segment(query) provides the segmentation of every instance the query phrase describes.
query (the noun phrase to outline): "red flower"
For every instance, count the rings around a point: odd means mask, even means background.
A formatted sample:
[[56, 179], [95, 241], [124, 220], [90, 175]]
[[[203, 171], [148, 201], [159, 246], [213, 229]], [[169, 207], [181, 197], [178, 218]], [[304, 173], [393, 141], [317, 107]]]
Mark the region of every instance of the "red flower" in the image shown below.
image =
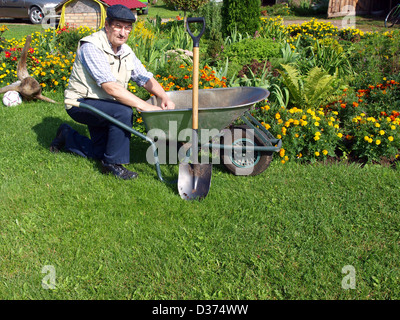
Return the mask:
[[7, 51], [6, 50], [5, 55], [6, 58], [10, 58], [11, 54], [11, 52]]

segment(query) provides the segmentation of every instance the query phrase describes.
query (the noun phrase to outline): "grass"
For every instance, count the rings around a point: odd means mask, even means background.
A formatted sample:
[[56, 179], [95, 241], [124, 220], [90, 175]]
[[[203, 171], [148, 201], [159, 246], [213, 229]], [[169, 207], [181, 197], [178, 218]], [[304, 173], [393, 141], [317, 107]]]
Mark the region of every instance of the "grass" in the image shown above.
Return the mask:
[[158, 16], [164, 19], [168, 19], [172, 18], [173, 19], [177, 16], [185, 17], [184, 16], [184, 11], [182, 10], [175, 10], [168, 7], [161, 1], [157, 1], [157, 3], [156, 4], [152, 4], [149, 6], [148, 15], [140, 15], [139, 18], [155, 18]]
[[[372, 165], [361, 168], [355, 164], [302, 165], [291, 163], [283, 165], [276, 158], [264, 173], [255, 177], [237, 177], [227, 173], [222, 166], [214, 166], [210, 192], [204, 200], [191, 202], [181, 199], [175, 186], [158, 181], [154, 166], [147, 164], [144, 155], [148, 145], [141, 140], [133, 139], [131, 152], [132, 164], [128, 167], [140, 173], [138, 181], [122, 181], [100, 174], [97, 162], [64, 153], [52, 154], [47, 150], [60, 122], [67, 122], [82, 133], [87, 133], [86, 128], [72, 121], [60, 105], [38, 102], [25, 102], [14, 108], [0, 107], [0, 165], [0, 239], [0, 296], [4, 299], [398, 299], [400, 295], [399, 264], [399, 173], [398, 169]], [[352, 265], [356, 273], [356, 289], [342, 289], [342, 267]], [[56, 290], [45, 290], [41, 284], [46, 275], [42, 267], [51, 265], [55, 269]], [[178, 165], [163, 165], [164, 178], [171, 179], [178, 175]], [[54, 94], [52, 98], [62, 102], [62, 94]]]
[[[14, 38], [17, 39], [21, 39], [25, 37], [26, 35], [31, 34], [35, 32], [43, 32], [44, 30], [41, 25], [27, 24], [4, 23], [7, 27], [9, 30], [5, 32], [4, 32], [3, 36], [5, 39], [10, 40]], [[0, 22], [0, 26], [4, 24]]]

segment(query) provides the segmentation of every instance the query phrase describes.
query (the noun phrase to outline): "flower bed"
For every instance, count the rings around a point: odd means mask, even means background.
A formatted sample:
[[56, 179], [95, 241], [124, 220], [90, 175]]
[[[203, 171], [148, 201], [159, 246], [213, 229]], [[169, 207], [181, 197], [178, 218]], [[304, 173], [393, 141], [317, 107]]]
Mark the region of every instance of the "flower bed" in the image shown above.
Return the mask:
[[[318, 161], [332, 157], [341, 159], [348, 158], [365, 161], [395, 160], [398, 156], [400, 144], [399, 106], [400, 96], [399, 90], [400, 50], [396, 44], [400, 41], [399, 30], [384, 33], [372, 32], [362, 32], [356, 29], [339, 29], [332, 25], [313, 19], [303, 24], [284, 26], [282, 18], [278, 17], [262, 18], [261, 30], [254, 36], [270, 39], [271, 50], [264, 52], [265, 56], [256, 61], [241, 55], [242, 59], [230, 64], [229, 57], [235, 56], [236, 48], [244, 51], [244, 43], [252, 43], [251, 36], [233, 34], [222, 42], [223, 51], [216, 60], [207, 56], [207, 44], [211, 44], [210, 39], [203, 39], [201, 55], [200, 88], [221, 88], [240, 85], [255, 85], [267, 88], [272, 92], [268, 101], [257, 105], [252, 112], [271, 133], [284, 141], [280, 155], [282, 164], [288, 161]], [[128, 42], [146, 67], [152, 72], [166, 91], [185, 90], [192, 88], [192, 73], [191, 40], [185, 31], [182, 21], [172, 20], [166, 23], [137, 22]], [[75, 57], [76, 46], [79, 39], [95, 31], [88, 28], [72, 28], [68, 27], [59, 30], [50, 29], [32, 34], [32, 41], [28, 56], [28, 69], [31, 75], [37, 79], [45, 91], [60, 91], [66, 88]], [[0, 87], [17, 81], [16, 68], [25, 39], [2, 40], [3, 52], [0, 57]], [[128, 89], [144, 99], [148, 99], [148, 93], [134, 83], [130, 83]], [[136, 112], [135, 129], [144, 130], [140, 114]], [[319, 93], [318, 88], [327, 81], [329, 75], [328, 89]], [[296, 87], [296, 81], [309, 88], [308, 92]], [[313, 93], [327, 95], [322, 97], [311, 97]], [[7, 32], [7, 28], [2, 26], [0, 32]], [[283, 69], [283, 65], [290, 65], [291, 69]], [[253, 71], [255, 64], [259, 69]], [[239, 70], [236, 74], [231, 68]], [[324, 101], [322, 104], [312, 101]]]

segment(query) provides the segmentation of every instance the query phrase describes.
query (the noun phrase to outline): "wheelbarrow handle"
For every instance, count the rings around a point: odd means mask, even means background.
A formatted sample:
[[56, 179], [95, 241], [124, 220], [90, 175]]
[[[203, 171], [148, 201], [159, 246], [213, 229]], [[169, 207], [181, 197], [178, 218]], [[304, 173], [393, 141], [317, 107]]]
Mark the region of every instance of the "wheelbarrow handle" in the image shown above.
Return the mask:
[[[199, 47], [200, 38], [201, 38], [205, 30], [205, 18], [203, 17], [189, 17], [191, 18], [187, 18], [187, 23], [186, 27], [189, 34], [192, 37], [193, 41], [193, 47]], [[202, 29], [199, 34], [200, 35], [194, 36], [190, 29], [190, 24], [193, 23], [202, 23]]]
[[80, 102], [76, 100], [70, 99], [65, 99], [64, 102], [66, 105], [70, 105], [75, 107], [79, 107], [80, 106]]

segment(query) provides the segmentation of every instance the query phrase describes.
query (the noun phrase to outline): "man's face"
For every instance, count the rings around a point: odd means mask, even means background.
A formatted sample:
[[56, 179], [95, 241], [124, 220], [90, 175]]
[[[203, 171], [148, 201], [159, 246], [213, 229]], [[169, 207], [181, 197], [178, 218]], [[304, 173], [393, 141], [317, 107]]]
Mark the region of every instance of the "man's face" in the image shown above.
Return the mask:
[[105, 27], [105, 28], [108, 40], [110, 41], [114, 49], [118, 47], [125, 43], [128, 39], [129, 34], [132, 30], [132, 23], [128, 22], [121, 21], [115, 20], [109, 24], [106, 20]]

